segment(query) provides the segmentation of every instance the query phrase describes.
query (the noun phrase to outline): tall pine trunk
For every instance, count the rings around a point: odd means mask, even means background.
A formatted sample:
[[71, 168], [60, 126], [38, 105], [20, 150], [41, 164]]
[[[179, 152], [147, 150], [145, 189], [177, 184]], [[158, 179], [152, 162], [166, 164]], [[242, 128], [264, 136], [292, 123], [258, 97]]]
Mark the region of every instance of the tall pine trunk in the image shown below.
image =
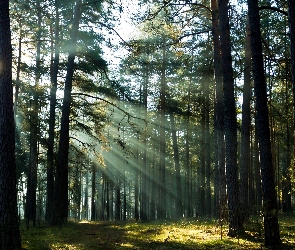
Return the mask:
[[[165, 117], [166, 111], [166, 59], [167, 61], [166, 54], [166, 46], [163, 46], [163, 58], [161, 70], [161, 78], [160, 101], [160, 106], [159, 104], [160, 112], [160, 117], [159, 140], [160, 150], [159, 177], [159, 185], [158, 208], [158, 219], [165, 219], [166, 217], [166, 177], [165, 173], [166, 169], [166, 164], [165, 160], [166, 152], [165, 126], [166, 122], [166, 115]], [[164, 45], [166, 42], [164, 37], [163, 41]]]
[[191, 179], [190, 172], [190, 154], [189, 139], [190, 135], [189, 128], [191, 107], [190, 104], [190, 97], [191, 93], [190, 89], [191, 83], [191, 76], [190, 78], [188, 94], [188, 100], [186, 113], [185, 120], [185, 131], [186, 129], [185, 136], [185, 171], [184, 190], [184, 205], [185, 207], [184, 212], [186, 212], [186, 217], [191, 217], [192, 215], [192, 209], [191, 204], [192, 196], [190, 192], [190, 183]]
[[175, 205], [176, 213], [175, 213], [177, 218], [181, 218], [182, 216], [182, 190], [181, 183], [180, 166], [179, 151], [177, 139], [176, 129], [174, 116], [173, 112], [170, 112], [170, 117], [172, 134], [173, 148], [174, 155], [175, 175], [175, 193], [176, 191]]
[[[148, 178], [147, 171], [147, 124], [145, 121], [145, 128], [143, 136], [143, 154], [142, 159], [141, 188], [141, 199], [140, 214], [141, 220], [146, 221], [148, 218], [148, 195], [147, 180]], [[143, 95], [142, 105], [143, 104], [144, 119], [147, 120], [147, 101], [148, 95], [149, 67], [148, 62], [145, 62], [144, 69], [144, 74]], [[148, 47], [147, 49], [147, 55], [148, 53]]]
[[204, 106], [205, 116], [205, 142], [204, 147], [206, 152], [205, 153], [205, 175], [206, 179], [205, 190], [205, 200], [206, 198], [205, 205], [206, 211], [205, 215], [209, 217], [211, 217], [211, 169], [211, 162], [210, 133], [210, 98], [209, 94], [210, 90], [210, 83], [209, 79], [205, 81], [204, 90], [205, 98], [204, 102], [205, 108]]
[[241, 213], [241, 217], [243, 221], [246, 221], [249, 215], [249, 205], [248, 201], [249, 189], [249, 179], [250, 157], [250, 139], [251, 117], [250, 103], [251, 99], [251, 54], [250, 39], [249, 24], [247, 23], [246, 29], [247, 29], [246, 33], [245, 54], [245, 61], [244, 82], [243, 93], [242, 116], [241, 143], [240, 166], [240, 191]]
[[19, 25], [20, 28], [19, 33], [18, 50], [17, 64], [16, 71], [15, 89], [14, 98], [14, 112], [15, 122], [18, 122], [16, 121], [18, 105], [18, 100], [20, 85], [20, 76], [21, 68], [22, 50], [22, 41], [23, 37], [22, 22], [22, 18], [20, 18]]
[[215, 121], [214, 122], [215, 144], [214, 146], [215, 150], [215, 184], [214, 188], [215, 200], [215, 207], [217, 212], [216, 216], [221, 220], [223, 220], [227, 217], [226, 214], [226, 191], [225, 168], [225, 155], [224, 132], [224, 117], [223, 92], [222, 71], [221, 52], [219, 36], [218, 10], [217, 1], [215, 0], [211, 0], [212, 22], [213, 49], [214, 59], [214, 72], [216, 89], [215, 92], [216, 98], [214, 110]]
[[256, 118], [258, 138], [260, 150], [260, 161], [262, 184], [263, 206], [265, 241], [265, 246], [273, 246], [281, 244], [278, 220], [278, 207], [275, 186], [275, 180], [272, 162], [272, 157], [270, 135], [269, 121], [267, 101], [267, 92], [264, 71], [260, 25], [260, 19], [258, 5], [258, 0], [248, 0], [248, 12], [251, 36], [252, 65], [254, 81], [254, 87], [256, 99]]
[[74, 62], [76, 54], [76, 47], [78, 31], [79, 27], [79, 23], [81, 15], [82, 0], [77, 0], [75, 7], [74, 16], [71, 33], [70, 48], [68, 59], [67, 67], [67, 71], [64, 89], [64, 95], [62, 107], [62, 112], [60, 133], [58, 153], [57, 160], [57, 164], [55, 184], [55, 206], [54, 217], [52, 221], [53, 224], [64, 224], [67, 222], [68, 212], [68, 167], [69, 133], [70, 110], [71, 104], [71, 99], [72, 83], [74, 72]]
[[231, 50], [230, 33], [228, 11], [228, 0], [219, 0], [219, 17], [220, 35], [222, 59], [223, 78], [224, 100], [224, 122], [225, 140], [226, 146], [225, 150], [226, 158], [226, 175], [228, 199], [229, 223], [229, 230], [228, 235], [232, 237], [238, 235], [240, 231], [243, 231], [243, 225], [242, 225], [239, 213], [239, 188], [238, 177], [237, 154], [237, 128], [236, 111], [234, 89], [234, 84], [232, 62]]
[[[288, 0], [288, 10], [289, 24], [290, 44], [291, 65], [291, 77], [293, 88], [293, 129], [295, 132], [295, 4], [294, 0]], [[294, 143], [293, 150], [295, 154], [295, 145]], [[295, 164], [295, 162], [293, 159], [293, 163]], [[295, 166], [293, 164], [293, 170]], [[289, 197], [286, 198], [289, 200]]]
[[92, 163], [91, 173], [92, 171], [91, 180], [91, 221], [95, 221], [96, 219], [96, 204], [95, 200], [96, 194], [96, 167], [95, 163]]
[[[46, 210], [46, 214], [45, 219], [50, 222], [53, 216], [54, 196], [54, 141], [55, 131], [54, 133], [55, 125], [55, 121], [56, 111], [55, 113], [56, 103], [57, 81], [59, 62], [59, 15], [58, 6], [56, 2], [56, 10], [54, 34], [54, 40], [55, 38], [54, 45], [52, 41], [52, 56], [51, 77], [51, 81], [50, 100], [49, 123], [48, 140], [47, 145], [48, 143], [47, 156], [47, 191]], [[54, 52], [54, 57], [53, 55]]]
[[0, 7], [0, 60], [3, 64], [0, 68], [0, 150], [0, 228], [0, 249], [7, 250], [12, 250], [21, 249], [21, 240], [20, 236], [17, 206], [16, 174], [15, 155], [15, 128], [13, 106], [12, 66], [12, 52], [10, 27], [9, 8], [9, 0], [2, 0]]
[[36, 200], [37, 178], [38, 156], [38, 145], [39, 123], [39, 116], [38, 118], [39, 110], [39, 84], [41, 76], [41, 17], [41, 10], [40, 1], [38, 0], [36, 5], [38, 18], [37, 25], [38, 29], [37, 33], [36, 54], [36, 69], [35, 84], [33, 94], [33, 100], [30, 100], [30, 116], [29, 120], [30, 126], [30, 137], [29, 141], [30, 145], [29, 164], [28, 173], [27, 190], [26, 201], [25, 216], [27, 227], [29, 227], [29, 222], [32, 221], [35, 228], [36, 214]]

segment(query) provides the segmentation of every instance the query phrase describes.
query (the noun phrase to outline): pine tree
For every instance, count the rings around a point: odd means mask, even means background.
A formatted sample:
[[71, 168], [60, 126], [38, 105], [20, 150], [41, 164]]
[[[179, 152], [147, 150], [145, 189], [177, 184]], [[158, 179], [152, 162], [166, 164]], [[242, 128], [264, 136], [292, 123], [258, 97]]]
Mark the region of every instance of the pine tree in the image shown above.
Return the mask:
[[238, 177], [237, 154], [237, 123], [234, 90], [234, 85], [231, 50], [228, 10], [228, 0], [219, 0], [218, 4], [219, 8], [219, 17], [220, 35], [222, 59], [223, 79], [224, 101], [224, 125], [226, 149], [225, 148], [226, 164], [226, 172], [229, 218], [229, 230], [228, 235], [233, 237], [239, 234], [243, 229], [243, 227], [239, 213], [239, 198]]
[[248, 0], [248, 12], [251, 36], [252, 67], [254, 79], [254, 87], [256, 99], [256, 109], [257, 115], [256, 119], [258, 136], [260, 151], [260, 160], [262, 184], [263, 202], [264, 229], [265, 233], [265, 246], [275, 246], [281, 244], [278, 220], [278, 207], [275, 186], [271, 147], [269, 122], [267, 100], [266, 85], [263, 60], [259, 12], [257, 0]]
[[9, 0], [1, 1], [0, 12], [0, 60], [1, 64], [0, 71], [0, 147], [0, 225], [0, 249], [5, 250], [15, 250], [21, 248], [21, 242], [18, 217], [17, 204], [16, 176], [15, 153], [15, 128], [13, 106], [12, 72], [12, 55], [11, 38], [9, 12]]

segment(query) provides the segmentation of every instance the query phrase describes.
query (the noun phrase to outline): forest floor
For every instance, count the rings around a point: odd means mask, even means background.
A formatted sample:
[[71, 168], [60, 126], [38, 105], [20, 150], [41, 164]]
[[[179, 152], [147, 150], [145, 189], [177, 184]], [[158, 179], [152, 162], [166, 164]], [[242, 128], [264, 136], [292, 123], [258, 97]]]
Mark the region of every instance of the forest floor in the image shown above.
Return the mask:
[[[39, 223], [35, 228], [25, 229], [23, 222], [21, 225], [22, 245], [25, 250], [55, 250], [59, 249], [66, 250], [70, 250], [125, 249], [195, 249], [266, 249], [263, 245], [263, 230], [261, 218], [252, 218], [250, 222], [245, 225], [245, 234], [234, 238], [227, 237], [227, 226], [220, 227], [216, 221], [210, 219], [196, 218], [191, 220], [185, 219], [178, 221], [164, 221], [142, 222], [131, 221], [123, 222], [93, 222], [85, 221], [77, 223], [75, 222], [69, 222], [67, 226], [60, 228], [49, 226], [44, 222]], [[274, 249], [295, 249], [295, 213], [292, 214], [279, 216], [282, 245]]]

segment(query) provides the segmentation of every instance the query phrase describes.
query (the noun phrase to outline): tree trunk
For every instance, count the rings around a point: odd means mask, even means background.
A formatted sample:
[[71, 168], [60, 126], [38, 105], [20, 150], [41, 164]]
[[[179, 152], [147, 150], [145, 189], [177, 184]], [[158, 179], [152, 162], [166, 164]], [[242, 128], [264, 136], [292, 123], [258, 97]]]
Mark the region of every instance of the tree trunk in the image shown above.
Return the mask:
[[50, 102], [49, 121], [48, 140], [47, 145], [48, 143], [47, 156], [47, 190], [46, 213], [46, 220], [50, 222], [53, 216], [54, 196], [54, 141], [55, 131], [54, 133], [55, 125], [55, 115], [56, 101], [57, 83], [57, 79], [59, 63], [59, 15], [58, 6], [56, 2], [55, 6], [56, 10], [55, 25], [54, 35], [55, 39], [55, 45], [52, 44], [52, 55], [54, 52], [54, 56], [52, 56], [51, 79], [52, 86], [50, 92]]
[[177, 218], [181, 218], [182, 216], [182, 191], [181, 182], [180, 167], [179, 152], [177, 140], [176, 129], [174, 116], [173, 112], [170, 112], [170, 117], [172, 134], [173, 148], [174, 155], [175, 173], [175, 187], [176, 197], [175, 201], [176, 215]]
[[226, 175], [228, 198], [229, 224], [229, 230], [228, 235], [233, 237], [239, 234], [243, 229], [239, 213], [239, 190], [238, 177], [237, 154], [237, 126], [236, 113], [234, 89], [234, 84], [232, 64], [231, 50], [230, 33], [228, 13], [228, 0], [219, 0], [219, 15], [220, 35], [222, 58], [223, 79], [224, 99], [224, 124], [226, 149]]
[[249, 205], [248, 201], [249, 179], [250, 157], [250, 139], [251, 117], [250, 103], [251, 99], [251, 54], [250, 39], [249, 24], [247, 23], [246, 29], [247, 29], [246, 33], [245, 54], [245, 61], [244, 82], [243, 93], [242, 116], [241, 143], [240, 166], [240, 192], [241, 214], [241, 218], [243, 222], [247, 220], [249, 215]]
[[0, 150], [0, 228], [0, 249], [7, 250], [12, 250], [21, 249], [21, 240], [20, 236], [17, 206], [16, 174], [15, 155], [15, 128], [13, 106], [12, 66], [12, 52], [10, 27], [9, 10], [9, 0], [2, 0], [0, 8], [0, 60], [3, 64], [0, 68]]
[[29, 228], [29, 222], [32, 221], [35, 228], [36, 214], [36, 200], [37, 178], [38, 156], [38, 145], [39, 123], [39, 116], [38, 118], [39, 110], [39, 95], [38, 91], [41, 74], [41, 30], [40, 32], [41, 24], [41, 10], [40, 1], [37, 1], [37, 10], [38, 20], [37, 24], [38, 30], [36, 40], [37, 40], [36, 49], [36, 70], [35, 83], [33, 95], [33, 99], [30, 103], [30, 116], [29, 120], [30, 124], [30, 149], [27, 188], [25, 219], [26, 219], [27, 228]]
[[[134, 175], [135, 180], [134, 185], [134, 217], [137, 222], [139, 219], [139, 186], [139, 172], [137, 167], [136, 166], [134, 169], [135, 172]], [[136, 154], [136, 162], [138, 167], [139, 164], [139, 148], [137, 145]], [[136, 139], [139, 141], [139, 138]]]
[[123, 187], [123, 199], [122, 218], [123, 221], [126, 221], [127, 211], [127, 202], [126, 187], [126, 173], [125, 169], [126, 165], [125, 166], [126, 162], [124, 165], [124, 166]]
[[88, 173], [89, 169], [88, 167], [89, 167], [87, 163], [87, 166], [85, 176], [85, 181], [84, 198], [84, 206], [83, 204], [84, 216], [83, 214], [84, 218], [82, 219], [87, 220], [88, 220], [88, 201], [89, 191], [88, 193], [89, 187], [89, 177]]
[[204, 109], [205, 113], [205, 142], [204, 147], [206, 151], [205, 154], [205, 167], [206, 165], [205, 172], [206, 181], [205, 190], [205, 199], [206, 197], [205, 204], [206, 211], [205, 215], [209, 217], [211, 217], [211, 157], [210, 152], [211, 154], [210, 147], [210, 99], [209, 95], [210, 89], [209, 83], [210, 83], [209, 79], [205, 81], [204, 90], [205, 100], [204, 105], [205, 105]]
[[215, 206], [218, 214], [217, 215], [220, 220], [224, 220], [227, 216], [226, 215], [226, 195], [225, 160], [224, 127], [224, 115], [223, 94], [222, 71], [221, 52], [219, 36], [218, 11], [217, 0], [211, 0], [212, 20], [212, 31], [214, 51], [214, 72], [216, 88], [216, 100], [214, 109], [215, 115], [214, 127], [215, 139], [215, 186], [214, 190], [215, 196]]
[[[256, 215], [260, 215], [259, 214], [262, 209], [262, 196], [261, 177], [260, 165], [259, 154], [258, 138], [257, 133], [257, 125], [255, 129], [254, 148], [254, 164], [253, 162], [255, 173], [255, 202], [255, 211], [254, 211]], [[256, 121], [255, 124], [257, 124]]]
[[[205, 202], [206, 204], [205, 195], [205, 163], [206, 165], [205, 158], [206, 154], [205, 137], [205, 108], [204, 99], [206, 98], [201, 98], [202, 100], [202, 105], [201, 124], [201, 145], [204, 145], [201, 147], [200, 164], [199, 179], [199, 203], [198, 201], [199, 207], [199, 215], [201, 216], [205, 216], [206, 212]], [[201, 94], [204, 96], [204, 93]], [[203, 84], [201, 85], [204, 85], [204, 81]]]
[[[145, 128], [143, 136], [143, 150], [142, 163], [141, 184], [141, 197], [140, 216], [141, 220], [145, 221], [148, 219], [147, 212], [148, 197], [147, 180], [147, 135], [147, 124], [145, 121]], [[144, 74], [143, 95], [143, 99], [142, 101], [144, 113], [143, 115], [145, 120], [147, 120], [147, 101], [148, 95], [149, 67], [148, 62], [145, 62], [144, 69], [145, 70]]]
[[96, 167], [95, 163], [92, 163], [92, 169], [91, 190], [92, 188], [91, 197], [91, 221], [95, 221], [96, 219], [96, 205], [95, 201], [96, 191]]
[[267, 99], [266, 83], [265, 79], [264, 70], [260, 27], [260, 21], [258, 5], [258, 0], [248, 0], [248, 12], [251, 36], [252, 66], [253, 70], [255, 97], [256, 95], [256, 106], [257, 118], [256, 116], [258, 138], [260, 150], [260, 160], [262, 183], [263, 204], [264, 220], [265, 242], [265, 246], [273, 246], [281, 244], [278, 220], [278, 207], [275, 186], [274, 172], [273, 172], [271, 147]]
[[120, 191], [121, 187], [121, 179], [119, 171], [116, 171], [118, 176], [115, 178], [117, 178], [115, 188], [116, 192], [115, 196], [116, 194], [115, 207], [115, 220], [119, 221], [121, 217], [120, 215], [121, 211], [121, 195]]
[[[166, 46], [163, 46], [163, 60], [161, 70], [161, 79], [160, 102], [160, 119], [159, 138], [160, 152], [159, 175], [159, 185], [158, 208], [158, 218], [161, 219], [165, 219], [166, 217], [166, 180], [165, 171], [166, 165], [165, 167], [166, 144], [165, 133], [166, 115], [165, 117], [166, 111], [166, 59], [167, 61], [166, 54]], [[164, 40], [164, 45], [165, 43], [165, 38]]]
[[69, 139], [69, 127], [71, 100], [72, 83], [74, 71], [74, 62], [76, 54], [76, 49], [77, 37], [81, 15], [82, 0], [77, 0], [76, 3], [72, 28], [71, 32], [70, 49], [68, 58], [67, 71], [64, 90], [64, 95], [62, 107], [62, 112], [60, 134], [58, 153], [58, 159], [56, 172], [55, 189], [55, 210], [53, 222], [55, 224], [64, 224], [67, 222], [68, 212], [68, 161]]
[[150, 205], [150, 217], [149, 215], [150, 220], [155, 220], [156, 218], [156, 208], [159, 192], [158, 193], [159, 188], [157, 175], [158, 171], [156, 171], [155, 162], [156, 164], [156, 153], [158, 150], [157, 146], [158, 146], [156, 139], [155, 137], [153, 140], [153, 146], [154, 150], [152, 152], [152, 162], [151, 164], [152, 168], [152, 172], [151, 174], [152, 178], [150, 184], [150, 192], [151, 196]]
[[190, 78], [188, 96], [188, 101], [186, 114], [185, 121], [186, 130], [185, 139], [185, 181], [184, 185], [185, 185], [184, 189], [184, 193], [185, 201], [184, 199], [185, 207], [186, 216], [191, 218], [192, 212], [191, 202], [192, 196], [190, 190], [190, 182], [191, 178], [190, 173], [191, 169], [190, 168], [190, 153], [189, 140], [190, 134], [189, 130], [190, 116], [190, 95], [191, 95], [190, 91], [191, 81], [191, 76]]
[[15, 91], [14, 96], [14, 115], [16, 124], [17, 126], [17, 121], [16, 119], [17, 115], [18, 103], [18, 99], [20, 84], [20, 79], [21, 65], [22, 47], [22, 40], [23, 36], [22, 25], [22, 17], [19, 22], [20, 31], [19, 32], [18, 50], [17, 64], [16, 75]]
[[[289, 24], [290, 44], [291, 67], [291, 78], [293, 89], [293, 131], [295, 128], [295, 4], [294, 0], [288, 0], [288, 8]], [[295, 161], [293, 159], [293, 170], [295, 166]], [[295, 154], [295, 145], [294, 143], [293, 150]], [[290, 199], [289, 196], [287, 197], [288, 201]]]

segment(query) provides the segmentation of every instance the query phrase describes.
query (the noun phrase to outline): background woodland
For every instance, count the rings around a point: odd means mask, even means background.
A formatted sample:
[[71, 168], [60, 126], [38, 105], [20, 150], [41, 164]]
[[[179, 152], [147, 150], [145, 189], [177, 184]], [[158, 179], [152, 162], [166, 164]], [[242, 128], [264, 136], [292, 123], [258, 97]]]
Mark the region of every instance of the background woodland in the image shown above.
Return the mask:
[[294, 24], [292, 1], [263, 0], [235, 1], [214, 0], [186, 1], [86, 1], [12, 0], [10, 5], [13, 57], [14, 113], [16, 124], [16, 158], [18, 201], [18, 211], [28, 227], [41, 220], [60, 225], [69, 220], [146, 220], [203, 217], [215, 217], [222, 223], [229, 222], [229, 235], [234, 236], [241, 232], [250, 215], [264, 215], [266, 246], [279, 243], [278, 212], [289, 213], [294, 209], [294, 87], [294, 32], [290, 32]]

